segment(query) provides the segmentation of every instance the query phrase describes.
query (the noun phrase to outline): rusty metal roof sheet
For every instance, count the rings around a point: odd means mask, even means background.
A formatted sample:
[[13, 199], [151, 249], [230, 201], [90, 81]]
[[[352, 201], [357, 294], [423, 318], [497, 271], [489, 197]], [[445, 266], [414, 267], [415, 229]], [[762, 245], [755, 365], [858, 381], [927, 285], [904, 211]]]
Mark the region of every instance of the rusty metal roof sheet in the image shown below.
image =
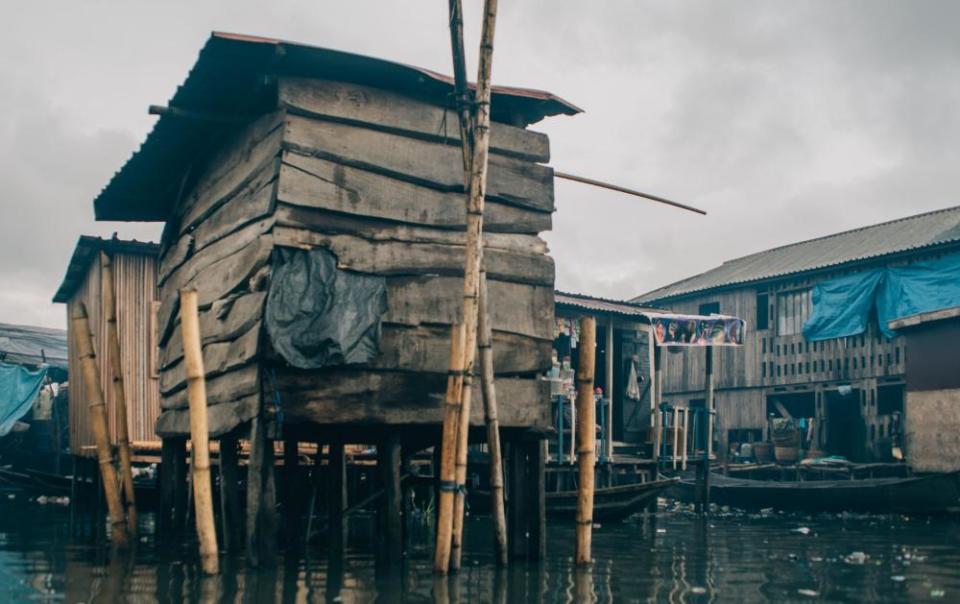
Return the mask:
[[960, 205], [860, 228], [775, 248], [728, 261], [716, 268], [646, 293], [632, 300], [637, 303], [656, 303], [710, 290], [778, 278], [800, 273], [825, 269], [923, 249], [946, 245], [960, 241]]
[[[226, 118], [247, 119], [276, 107], [276, 90], [270, 76], [314, 77], [357, 83], [396, 91], [435, 102], [450, 103], [453, 78], [424, 69], [372, 57], [275, 39], [220, 32], [213, 32], [201, 51], [196, 62], [169, 102], [169, 106], [196, 113], [213, 114]], [[165, 221], [185, 174], [201, 160], [233, 126], [222, 122], [189, 120], [162, 114], [143, 143], [93, 202], [97, 220]], [[493, 120], [530, 124], [552, 115], [580, 113], [582, 109], [550, 93], [531, 89], [494, 86], [491, 107]]]
[[67, 303], [85, 278], [90, 265], [94, 261], [101, 250], [110, 253], [133, 254], [155, 256], [159, 255], [159, 245], [151, 242], [142, 242], [135, 240], [106, 239], [93, 236], [81, 235], [70, 259], [66, 273], [62, 282], [53, 298], [53, 303]]
[[658, 309], [626, 301], [621, 301], [589, 296], [582, 294], [568, 293], [555, 291], [555, 307], [598, 314], [638, 318], [644, 318], [646, 313], [655, 312], [665, 312]]

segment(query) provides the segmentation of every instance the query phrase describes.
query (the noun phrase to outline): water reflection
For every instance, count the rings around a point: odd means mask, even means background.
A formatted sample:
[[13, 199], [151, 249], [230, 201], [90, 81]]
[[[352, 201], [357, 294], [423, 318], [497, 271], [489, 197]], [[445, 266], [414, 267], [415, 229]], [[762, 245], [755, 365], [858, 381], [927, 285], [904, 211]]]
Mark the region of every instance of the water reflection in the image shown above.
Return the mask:
[[[594, 566], [580, 571], [572, 565], [573, 526], [554, 526], [549, 530], [547, 559], [542, 564], [519, 564], [499, 571], [492, 562], [489, 524], [484, 518], [469, 518], [464, 569], [453, 578], [432, 575], [429, 530], [411, 530], [409, 551], [402, 564], [390, 564], [375, 555], [376, 529], [372, 519], [360, 518], [350, 521], [343, 553], [318, 544], [284, 560], [276, 569], [248, 570], [240, 557], [224, 557], [221, 577], [202, 577], [195, 562], [194, 544], [182, 539], [157, 539], [149, 514], [144, 514], [143, 536], [135, 551], [122, 556], [93, 541], [91, 528], [70, 532], [68, 509], [5, 499], [0, 517], [0, 601], [135, 602], [550, 602], [618, 602], [622, 601], [699, 602], [810, 600], [853, 601], [959, 601], [960, 592], [960, 524], [949, 520], [913, 520], [896, 517], [815, 517], [721, 513], [703, 519], [684, 511], [662, 510], [659, 518], [641, 518], [622, 524], [601, 526], [594, 535]], [[78, 526], [90, 520], [75, 519]]]

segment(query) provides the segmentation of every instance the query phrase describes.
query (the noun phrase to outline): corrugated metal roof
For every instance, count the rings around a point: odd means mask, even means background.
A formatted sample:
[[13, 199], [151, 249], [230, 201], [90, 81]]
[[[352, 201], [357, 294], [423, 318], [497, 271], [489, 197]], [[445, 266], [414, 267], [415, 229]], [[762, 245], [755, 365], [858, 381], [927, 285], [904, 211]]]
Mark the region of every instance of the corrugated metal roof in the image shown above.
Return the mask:
[[[356, 83], [397, 91], [416, 97], [443, 103], [451, 102], [452, 78], [427, 70], [381, 59], [270, 38], [214, 32], [200, 51], [197, 61], [168, 104], [173, 108], [197, 113], [213, 114], [226, 119], [248, 119], [276, 107], [276, 89], [269, 76], [313, 77]], [[200, 167], [202, 160], [236, 124], [161, 115], [144, 142], [93, 202], [97, 220], [163, 221], [176, 197], [185, 174]], [[494, 86], [491, 106], [492, 118], [500, 121], [534, 123], [550, 115], [579, 113], [582, 109], [550, 93], [531, 89]]]
[[589, 296], [581, 294], [567, 293], [555, 291], [555, 306], [593, 313], [631, 317], [643, 317], [646, 312], [665, 312], [655, 308], [643, 306], [626, 301], [619, 301]]
[[809, 271], [818, 270], [960, 241], [960, 206], [955, 206], [779, 247], [728, 261], [714, 269], [649, 292], [632, 300], [637, 303], [657, 302], [708, 290], [770, 279]]
[[7, 324], [0, 323], [0, 360], [11, 364], [38, 365], [44, 362], [52, 366], [63, 369], [67, 369], [67, 339], [65, 330], [52, 328]]
[[105, 239], [93, 236], [81, 235], [71, 256], [65, 276], [53, 299], [53, 303], [67, 303], [86, 276], [90, 263], [94, 261], [101, 250], [111, 253], [119, 253], [157, 256], [159, 252], [159, 245], [151, 242], [142, 242], [135, 240]]

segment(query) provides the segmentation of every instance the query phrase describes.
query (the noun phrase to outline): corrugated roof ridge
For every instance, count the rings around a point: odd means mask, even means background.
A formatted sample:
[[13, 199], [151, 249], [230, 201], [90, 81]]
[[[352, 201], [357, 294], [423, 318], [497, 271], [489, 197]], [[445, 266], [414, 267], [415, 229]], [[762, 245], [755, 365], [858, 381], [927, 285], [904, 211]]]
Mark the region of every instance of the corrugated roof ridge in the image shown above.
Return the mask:
[[[679, 287], [684, 283], [689, 282], [739, 262], [758, 257], [777, 251], [812, 243], [849, 235], [854, 233], [867, 231], [897, 223], [912, 221], [938, 214], [952, 212], [960, 210], [960, 204], [885, 221], [801, 241], [782, 245], [728, 260], [713, 268], [708, 270], [649, 291], [631, 299], [633, 302], [654, 301], [660, 299], [659, 293]], [[681, 289], [672, 293], [667, 293], [662, 297], [671, 297], [706, 291], [727, 285], [750, 282], [750, 279], [733, 279], [727, 282], [686, 290]], [[894, 248], [884, 252], [853, 258], [848, 261], [866, 258], [875, 258], [905, 250], [917, 249], [938, 243], [945, 243], [960, 239], [959, 237], [919, 246], [914, 246]], [[815, 269], [821, 266], [831, 266], [831, 264], [820, 264], [804, 269], [779, 272], [757, 277], [757, 279], [782, 276]]]

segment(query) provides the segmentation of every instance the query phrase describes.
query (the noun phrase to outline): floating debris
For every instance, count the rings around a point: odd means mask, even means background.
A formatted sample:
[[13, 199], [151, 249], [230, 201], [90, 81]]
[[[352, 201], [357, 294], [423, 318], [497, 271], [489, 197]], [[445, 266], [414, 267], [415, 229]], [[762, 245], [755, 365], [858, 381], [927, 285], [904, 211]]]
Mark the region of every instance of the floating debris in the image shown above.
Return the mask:
[[796, 532], [801, 534], [804, 535], [808, 535], [811, 533], [811, 529], [807, 527], [799, 527], [795, 529], [794, 528], [792, 532]]
[[797, 592], [800, 595], [811, 597], [819, 597], [819, 592], [815, 590], [809, 589], [798, 589]]
[[905, 581], [905, 576], [901, 575], [893, 575], [892, 577], [891, 575], [891, 580], [895, 582], [901, 582]]
[[869, 557], [868, 555], [861, 551], [856, 551], [844, 557], [844, 561], [849, 564], [858, 565], [863, 565]]

